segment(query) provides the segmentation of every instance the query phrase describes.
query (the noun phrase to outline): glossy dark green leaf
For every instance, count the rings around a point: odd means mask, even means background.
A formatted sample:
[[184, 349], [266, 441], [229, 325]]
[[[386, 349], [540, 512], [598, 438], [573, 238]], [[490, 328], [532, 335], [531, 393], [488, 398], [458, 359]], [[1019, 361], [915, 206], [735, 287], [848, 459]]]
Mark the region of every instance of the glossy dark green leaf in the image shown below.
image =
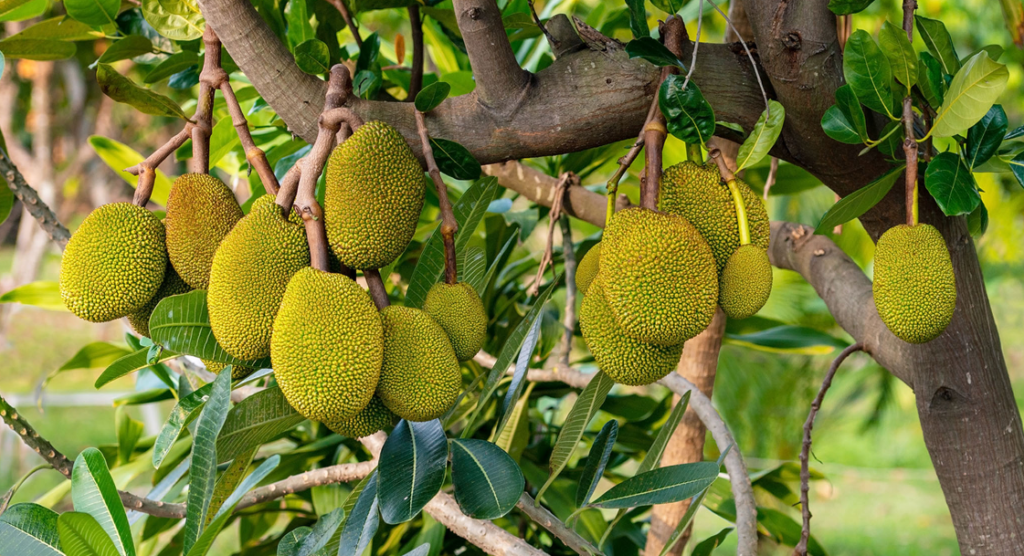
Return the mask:
[[138, 86], [129, 79], [119, 73], [109, 65], [101, 63], [97, 65], [97, 80], [102, 92], [115, 101], [129, 105], [143, 113], [151, 115], [177, 117], [187, 120], [187, 117], [178, 105], [170, 98]]
[[355, 73], [357, 74], [361, 71], [370, 70], [377, 59], [379, 55], [380, 43], [380, 39], [377, 33], [373, 33], [363, 39], [362, 47], [357, 60]]
[[822, 118], [821, 122], [821, 126], [825, 133], [831, 138], [842, 143], [849, 144], [861, 144], [862, 140], [857, 130], [840, 109], [838, 105], [833, 105], [827, 109]]
[[177, 41], [190, 41], [201, 37], [205, 26], [205, 21], [197, 3], [193, 0], [141, 0], [141, 11], [146, 21], [161, 35], [169, 39]]
[[[144, 347], [120, 358], [109, 365], [97, 379], [93, 386], [98, 389], [116, 379], [151, 366], [148, 347]], [[157, 363], [178, 357], [177, 353], [168, 350], [162, 350], [157, 360]]]
[[714, 462], [699, 462], [658, 468], [635, 476], [611, 488], [595, 501], [590, 503], [590, 507], [605, 508], [624, 508], [678, 502], [694, 496], [706, 488], [718, 477], [719, 465]]
[[34, 503], [22, 503], [11, 506], [0, 515], [0, 545], [4, 550], [19, 556], [62, 556], [57, 526], [58, 514], [54, 511]]
[[634, 38], [637, 38], [650, 36], [650, 29], [647, 20], [647, 15], [644, 0], [625, 0], [629, 13], [629, 26]]
[[595, 438], [579, 479], [575, 502], [577, 508], [584, 507], [588, 502], [602, 477], [612, 452], [618, 433], [618, 421], [612, 419], [604, 425]]
[[697, 512], [701, 507], [704, 499], [710, 487], [710, 484], [695, 495], [689, 504], [685, 513], [679, 520], [675, 528], [663, 546], [659, 556], [664, 556], [672, 551], [676, 545], [683, 537], [683, 535], [689, 528]]
[[705, 145], [716, 130], [714, 111], [706, 100], [695, 83], [691, 82], [683, 89], [684, 77], [679, 75], [669, 75], [659, 88], [659, 107], [666, 119], [667, 131], [679, 139], [687, 143]]
[[448, 97], [452, 87], [447, 83], [438, 81], [423, 88], [417, 95], [414, 102], [415, 106], [418, 111], [426, 113], [435, 108]]
[[289, 46], [293, 48], [302, 43], [315, 37], [315, 31], [311, 22], [312, 14], [308, 11], [312, 4], [301, 0], [288, 3], [284, 11], [285, 19], [287, 23], [287, 29], [286, 36]]
[[[787, 514], [770, 508], [757, 507], [757, 518], [759, 529], [765, 531], [768, 537], [780, 544], [787, 546], [795, 546], [801, 537], [801, 525]], [[812, 534], [809, 539], [807, 548], [809, 556], [826, 556], [826, 552]]]
[[43, 61], [59, 60], [69, 58], [75, 55], [77, 48], [74, 43], [57, 40], [43, 39], [27, 39], [11, 37], [0, 41], [0, 51], [7, 59], [23, 59]]
[[499, 438], [512, 413], [512, 409], [521, 396], [527, 372], [540, 335], [540, 326], [543, 320], [542, 318], [535, 318], [519, 352], [512, 381], [501, 404], [500, 417], [493, 434], [493, 438]]
[[86, 448], [76, 459], [73, 467], [71, 492], [75, 510], [90, 515], [101, 528], [118, 552], [126, 556], [135, 556], [133, 540], [127, 517], [116, 487], [102, 454], [97, 448]]
[[217, 441], [217, 458], [220, 463], [232, 460], [239, 454], [270, 441], [296, 426], [305, 419], [290, 406], [280, 389], [275, 385], [248, 397], [230, 410]]
[[734, 528], [732, 527], [725, 527], [717, 533], [697, 543], [694, 548], [690, 556], [711, 556], [713, 550], [722, 544], [725, 539]]
[[837, 15], [847, 15], [857, 13], [867, 8], [874, 0], [829, 0], [828, 9]]
[[120, 6], [119, 0], [64, 0], [64, 6], [69, 17], [80, 22], [93, 26], [101, 26], [114, 23]]
[[346, 508], [348, 517], [345, 522], [340, 536], [337, 556], [361, 556], [371, 541], [379, 526], [378, 513], [378, 473], [376, 469], [364, 482], [350, 509]]
[[482, 171], [480, 164], [466, 148], [457, 142], [441, 139], [429, 138], [438, 168], [443, 173], [461, 180], [474, 180], [481, 177]]
[[357, 73], [353, 79], [353, 89], [357, 96], [364, 99], [370, 100], [374, 99], [381, 86], [381, 79], [377, 74], [369, 70], [364, 70]]
[[452, 439], [452, 480], [455, 498], [464, 514], [479, 519], [496, 519], [509, 513], [515, 506], [524, 490], [525, 480], [521, 471], [513, 459], [500, 448], [489, 442], [477, 439]]
[[625, 50], [630, 58], [634, 58], [639, 57], [659, 67], [670, 66], [675, 66], [685, 70], [684, 64], [666, 47], [656, 39], [648, 36], [644, 36], [633, 40], [626, 44]]
[[934, 137], [949, 137], [962, 134], [984, 117], [1005, 88], [1009, 77], [1009, 73], [1007, 67], [992, 60], [986, 52], [979, 52], [966, 61], [953, 78], [946, 93], [942, 104], [935, 116], [931, 133]]
[[944, 99], [946, 84], [943, 78], [943, 74], [941, 64], [930, 54], [926, 52], [922, 52], [919, 56], [918, 73], [917, 85], [921, 91], [926, 100], [933, 109], [938, 109], [942, 104]]
[[67, 556], [121, 556], [117, 548], [101, 526], [93, 516], [87, 513], [74, 511], [61, 514], [57, 519], [57, 528], [62, 549]]
[[143, 81], [147, 84], [157, 83], [199, 63], [199, 56], [195, 52], [187, 51], [182, 51], [171, 55], [162, 61], [147, 74]]
[[113, 43], [100, 57], [98, 61], [101, 63], [109, 63], [134, 58], [142, 55], [151, 53], [153, 50], [152, 42], [146, 37], [139, 35], [129, 35]]
[[936, 201], [942, 211], [948, 216], [954, 216], [968, 214], [977, 208], [981, 200], [973, 174], [961, 157], [955, 152], [945, 152], [938, 155], [929, 162], [925, 174], [925, 184], [928, 191]]
[[760, 161], [772, 148], [780, 135], [785, 121], [785, 110], [782, 104], [774, 100], [769, 100], [769, 109], [762, 113], [757, 121], [753, 130], [740, 146], [736, 159], [737, 172], [753, 165]]
[[966, 148], [965, 159], [969, 167], [973, 169], [983, 164], [997, 152], [1008, 127], [1008, 121], [1004, 110], [1001, 105], [996, 104], [992, 106], [982, 119], [968, 130]]
[[892, 72], [888, 59], [881, 51], [871, 36], [865, 30], [857, 30], [851, 35], [846, 44], [843, 59], [843, 71], [847, 82], [860, 102], [876, 112], [892, 117], [893, 95], [890, 87]]
[[988, 211], [983, 202], [978, 205], [978, 207], [967, 216], [968, 229], [970, 234], [975, 237], [981, 237], [987, 230], [989, 219]]
[[905, 32], [900, 28], [885, 20], [879, 34], [879, 42], [882, 50], [888, 59], [895, 79], [905, 87], [904, 97], [909, 94], [911, 88], [916, 82], [918, 76], [917, 65], [917, 56]]
[[943, 72], [949, 75], [955, 75], [960, 68], [960, 62], [953, 45], [951, 37], [942, 21], [915, 15], [915, 21], [920, 37], [933, 57], [938, 60]]
[[444, 481], [448, 456], [448, 442], [440, 421], [436, 420], [418, 423], [401, 420], [385, 443], [381, 451], [378, 468], [386, 480], [379, 484], [377, 496], [383, 521], [392, 525], [412, 520], [438, 492]]
[[1024, 188], [1024, 151], [1016, 154], [1008, 163], [1014, 176], [1015, 176], [1019, 184]]
[[297, 45], [294, 49], [294, 56], [296, 63], [302, 71], [311, 74], [318, 75], [322, 75], [330, 71], [330, 53], [327, 44], [315, 38], [311, 38]]
[[831, 233], [835, 226], [845, 223], [864, 214], [884, 198], [899, 177], [903, 175], [904, 165], [892, 169], [875, 180], [841, 199], [826, 212], [815, 229], [815, 234], [826, 234]]
[[184, 551], [187, 555], [199, 539], [203, 532], [210, 503], [215, 487], [217, 471], [216, 443], [230, 407], [231, 369], [228, 365], [217, 377], [212, 384], [209, 397], [199, 415], [194, 439], [188, 489], [184, 542]]
[[206, 291], [196, 290], [189, 293], [168, 297], [160, 301], [150, 317], [150, 330], [153, 341], [167, 349], [179, 353], [221, 363], [256, 368], [270, 368], [269, 358], [252, 361], [240, 360], [229, 355], [217, 343], [211, 329], [206, 301]]

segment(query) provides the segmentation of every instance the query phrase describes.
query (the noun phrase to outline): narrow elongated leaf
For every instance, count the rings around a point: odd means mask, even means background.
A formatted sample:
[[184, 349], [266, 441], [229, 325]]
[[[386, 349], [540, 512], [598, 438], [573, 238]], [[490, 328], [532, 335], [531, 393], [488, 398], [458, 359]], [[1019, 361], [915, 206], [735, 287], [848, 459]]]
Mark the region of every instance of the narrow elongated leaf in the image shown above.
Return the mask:
[[68, 15], [72, 18], [88, 25], [95, 26], [101, 26], [114, 23], [120, 6], [119, 0], [65, 0], [64, 5]]
[[815, 234], [824, 234], [831, 233], [835, 226], [847, 222], [864, 214], [884, 198], [902, 174], [905, 166], [900, 165], [863, 187], [841, 199], [825, 213], [815, 229]]
[[118, 553], [128, 556], [135, 556], [131, 532], [125, 511], [105, 460], [101, 452], [95, 448], [86, 448], [76, 459], [72, 474], [72, 498], [75, 510], [91, 515], [113, 543]]
[[774, 100], [769, 100], [770, 111], [763, 112], [757, 121], [753, 130], [740, 147], [736, 159], [737, 171], [754, 165], [764, 157], [774, 145], [783, 128], [785, 117], [785, 110], [782, 104]]
[[440, 420], [418, 423], [401, 420], [387, 440], [380, 453], [379, 470], [388, 479], [378, 486], [377, 497], [380, 503], [381, 516], [385, 522], [392, 525], [408, 521], [415, 517], [440, 489], [444, 481], [448, 456], [448, 443]]
[[211, 384], [210, 396], [200, 414], [197, 425], [192, 453], [192, 462], [189, 474], [189, 484], [184, 540], [184, 552], [188, 555], [202, 533], [215, 486], [217, 470], [216, 441], [227, 415], [230, 405], [231, 367], [226, 367]]
[[159, 33], [166, 38], [177, 41], [188, 41], [200, 38], [205, 27], [205, 21], [197, 3], [193, 0], [142, 0], [141, 5], [142, 14], [148, 23]]
[[339, 541], [339, 549], [336, 556], [361, 556], [372, 539], [379, 525], [378, 516], [378, 475], [376, 469], [367, 479], [361, 491], [356, 498], [343, 527]]
[[893, 100], [891, 88], [892, 72], [889, 61], [869, 34], [863, 30], [858, 30], [851, 35], [844, 50], [843, 69], [846, 80], [861, 103], [878, 113], [893, 117], [892, 110]]
[[683, 85], [685, 78], [679, 75], [669, 75], [659, 88], [659, 106], [666, 119], [666, 126], [669, 133], [686, 143], [705, 145], [715, 131], [716, 123], [713, 110], [700, 91], [696, 84], [691, 81], [684, 90]]
[[102, 367], [106, 367], [122, 357], [132, 352], [124, 347], [106, 342], [93, 342], [81, 348], [77, 353], [58, 369], [58, 372], [79, 369], [89, 369]]
[[199, 55], [190, 51], [183, 51], [171, 55], [161, 62], [149, 72], [142, 81], [147, 84], [157, 83], [199, 63]]
[[670, 439], [681, 421], [686, 410], [690, 399], [691, 394], [688, 390], [675, 404], [666, 421], [659, 430], [647, 452], [641, 462], [636, 472], [638, 474], [644, 473], [658, 466]]
[[77, 48], [74, 43], [57, 40], [45, 39], [27, 39], [11, 37], [0, 41], [0, 51], [7, 59], [24, 59], [42, 61], [46, 61], [66, 59], [75, 55]]
[[7, 552], [21, 556], [61, 556], [65, 553], [61, 550], [57, 526], [58, 513], [34, 503], [20, 503], [9, 507], [0, 517], [0, 545], [6, 555]]
[[710, 484], [692, 498], [687, 510], [681, 518], [672, 533], [664, 544], [659, 556], [664, 556], [670, 552], [675, 546], [691, 523], [694, 517], [701, 506], [704, 499], [710, 487]]
[[127, 413], [123, 406], [118, 408], [115, 413], [115, 426], [118, 449], [119, 459], [122, 464], [127, 464], [130, 460], [136, 445], [141, 437], [144, 430], [144, 426], [142, 422], [131, 418]]
[[659, 67], [670, 66], [676, 66], [684, 70], [686, 69], [684, 65], [670, 50], [657, 40], [649, 36], [645, 36], [633, 40], [626, 44], [625, 50], [630, 58], [634, 58], [639, 57]]
[[465, 251], [463, 256], [458, 262], [458, 280], [469, 284], [479, 294], [485, 287], [485, 280], [487, 268], [487, 258], [484, 249], [478, 246], [469, 246]]
[[448, 97], [452, 87], [447, 83], [438, 81], [423, 88], [417, 95], [414, 102], [415, 106], [418, 111], [426, 113], [435, 108]]
[[494, 433], [495, 439], [500, 436], [511, 415], [511, 409], [521, 396], [530, 361], [534, 352], [539, 337], [541, 318], [535, 318], [525, 339], [519, 353], [513, 377], [501, 406], [501, 415]]
[[474, 180], [481, 177], [482, 171], [480, 164], [466, 148], [457, 142], [436, 138], [429, 138], [438, 168], [441, 172], [460, 180]]
[[928, 191], [942, 210], [948, 216], [954, 216], [968, 214], [975, 210], [981, 202], [974, 177], [970, 170], [957, 153], [951, 152], [945, 152], [938, 155], [929, 163], [925, 175], [925, 184]]
[[1005, 65], [993, 61], [986, 52], [981, 51], [967, 60], [954, 77], [945, 96], [943, 103], [937, 112], [931, 133], [936, 137], [948, 137], [965, 132], [985, 115], [1005, 88], [1010, 74]]
[[647, 15], [644, 0], [626, 0], [626, 4], [629, 12], [629, 25], [634, 38], [646, 37], [650, 37], [650, 29], [647, 20]]
[[303, 539], [295, 553], [296, 556], [313, 556], [326, 546], [341, 524], [346, 514], [342, 508], [338, 508], [320, 517], [307, 536]]
[[479, 519], [496, 519], [509, 513], [515, 506], [525, 488], [525, 480], [521, 471], [513, 459], [500, 448], [489, 442], [477, 439], [452, 439], [452, 480], [455, 498], [464, 514]]
[[265, 460], [249, 475], [244, 478], [235, 488], [216, 513], [214, 520], [226, 514], [230, 514], [241, 499], [245, 495], [254, 488], [268, 476], [271, 472], [275, 470], [280, 463], [280, 454], [275, 454]]
[[722, 544], [728, 535], [735, 528], [731, 527], [724, 528], [714, 535], [697, 543], [692, 551], [691, 556], [710, 556], [713, 550]]
[[728, 344], [739, 345], [772, 353], [795, 353], [809, 355], [824, 355], [847, 346], [848, 344], [830, 335], [812, 328], [788, 325], [784, 325], [746, 334], [726, 334]]
[[932, 56], [939, 61], [943, 72], [949, 75], [955, 75], [960, 68], [960, 62], [953, 46], [951, 37], [941, 21], [916, 15], [915, 20], [919, 35]]
[[57, 519], [57, 530], [59, 534], [61, 546], [67, 556], [121, 556], [117, 548], [96, 519], [90, 513], [76, 512], [64, 512]]
[[[150, 359], [150, 348], [144, 347], [141, 349], [133, 352], [118, 359], [111, 363], [97, 379], [94, 385], [97, 389], [116, 379], [151, 366]], [[177, 354], [168, 350], [162, 350], [158, 356], [156, 362], [159, 363], [177, 357]]]
[[599, 432], [594, 441], [580, 477], [575, 500], [577, 508], [584, 507], [589, 501], [602, 477], [611, 455], [618, 432], [618, 421], [613, 419], [607, 422]]
[[[137, 186], [138, 178], [123, 170], [144, 161], [144, 156], [125, 144], [102, 136], [94, 135], [89, 137], [88, 141], [99, 157], [118, 175], [127, 183], [133, 187]], [[159, 205], [166, 206], [172, 182], [159, 168], [156, 172], [156, 177], [151, 200]]]
[[177, 117], [187, 119], [180, 106], [168, 97], [143, 88], [136, 85], [129, 79], [119, 73], [109, 65], [101, 63], [97, 65], [97, 78], [101, 91], [113, 100], [129, 105], [146, 114], [152, 115]]
[[917, 56], [905, 32], [900, 28], [885, 20], [879, 34], [879, 42], [882, 50], [888, 59], [895, 79], [905, 87], [904, 96], [909, 95], [912, 87], [916, 83], [918, 75], [917, 66]]
[[657, 468], [635, 476], [611, 488], [597, 500], [591, 503], [589, 507], [604, 508], [625, 508], [682, 501], [695, 495], [706, 488], [718, 477], [719, 465], [714, 462], [698, 462]]
[[130, 35], [113, 43], [99, 58], [99, 63], [111, 63], [122, 60], [130, 59], [142, 55], [151, 53], [153, 50], [152, 42], [146, 37], [139, 35]]
[[235, 457], [225, 470], [221, 472], [212, 495], [210, 506], [207, 513], [205, 526], [209, 524], [219, 512], [227, 499], [245, 477], [248, 469], [251, 464], [257, 450], [253, 448]]
[[150, 318], [150, 331], [152, 340], [165, 348], [181, 354], [185, 354], [220, 363], [258, 368], [270, 368], [269, 358], [252, 361], [241, 360], [231, 356], [220, 347], [212, 333], [204, 290], [196, 290], [188, 293], [165, 298], [156, 306]]
[[0, 296], [0, 303], [18, 303], [35, 306], [46, 309], [59, 310], [66, 310], [60, 297], [59, 286], [56, 281], [35, 281], [21, 286], [6, 292]]
[[300, 424], [305, 418], [293, 409], [279, 388], [275, 384], [247, 398], [232, 408], [228, 415], [217, 441], [217, 459], [220, 464], [231, 460], [249, 449], [256, 448]]
[[0, 21], [8, 21], [3, 17], [26, 4], [31, 0], [0, 0]]

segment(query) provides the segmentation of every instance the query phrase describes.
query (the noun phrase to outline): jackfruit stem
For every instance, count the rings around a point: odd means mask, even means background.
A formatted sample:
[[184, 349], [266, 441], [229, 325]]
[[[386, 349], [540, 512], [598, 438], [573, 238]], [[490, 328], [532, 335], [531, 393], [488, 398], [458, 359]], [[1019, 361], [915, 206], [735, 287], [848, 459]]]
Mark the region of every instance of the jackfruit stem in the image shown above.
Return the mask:
[[445, 283], [452, 285], [457, 284], [458, 278], [454, 236], [458, 228], [458, 223], [454, 215], [451, 203], [448, 197], [446, 184], [444, 183], [435, 159], [426, 126], [424, 113], [415, 109], [415, 119], [425, 162], [439, 200], [442, 221], [440, 229], [444, 245], [445, 271]]
[[[644, 126], [645, 159], [646, 163], [643, 176], [641, 178], [640, 207], [657, 210], [659, 193], [662, 175], [663, 147], [667, 137], [666, 120], [659, 108]], [[686, 39], [686, 32], [685, 25], [682, 19], [676, 16], [670, 16], [659, 28], [666, 48], [679, 58], [683, 55], [682, 46]], [[661, 85], [668, 77], [676, 72], [676, 66], [667, 66], [662, 68], [659, 81], [659, 90]]]
[[191, 131], [194, 126], [191, 122], [185, 125], [183, 129], [139, 164], [125, 169], [125, 172], [138, 176], [138, 181], [133, 199], [133, 203], [138, 206], [145, 206], [149, 201], [155, 182], [155, 169], [172, 153], [184, 144], [191, 136]]
[[205, 47], [204, 64], [199, 77], [200, 89], [197, 101], [197, 107], [193, 118], [194, 124], [191, 131], [192, 145], [192, 158], [189, 162], [190, 173], [209, 174], [210, 137], [212, 132], [214, 95], [220, 84], [226, 80], [226, 74], [221, 67], [221, 43], [214, 30], [210, 25], [206, 25], [203, 36], [203, 42]]
[[378, 269], [364, 269], [363, 273], [369, 292], [370, 296], [378, 310], [382, 310], [391, 305], [380, 273]]
[[250, 170], [255, 169], [265, 190], [272, 195], [276, 195], [279, 188], [279, 183], [266, 157], [265, 152], [256, 145], [249, 130], [248, 123], [242, 111], [236, 96], [228, 80], [221, 82], [220, 88], [229, 111], [231, 119], [250, 166]]
[[749, 223], [744, 201], [735, 175], [728, 166], [719, 148], [712, 148], [709, 152], [709, 157], [716, 162], [720, 171], [721, 178], [726, 184], [729, 189], [732, 196], [736, 210], [740, 245], [746, 245], [751, 243], [750, 234]]
[[[906, 164], [905, 176], [906, 180], [905, 184], [906, 190], [905, 197], [907, 226], [915, 226], [918, 222], [918, 194], [917, 187], [918, 165], [918, 146], [913, 127], [914, 115], [910, 90], [903, 99], [902, 114], [905, 135], [903, 146]], [[909, 40], [913, 42], [914, 14], [916, 4], [913, 0], [903, 0], [903, 28]]]
[[687, 160], [697, 165], [703, 165], [704, 162], [702, 150], [700, 144], [696, 143], [688, 143], [686, 148]]

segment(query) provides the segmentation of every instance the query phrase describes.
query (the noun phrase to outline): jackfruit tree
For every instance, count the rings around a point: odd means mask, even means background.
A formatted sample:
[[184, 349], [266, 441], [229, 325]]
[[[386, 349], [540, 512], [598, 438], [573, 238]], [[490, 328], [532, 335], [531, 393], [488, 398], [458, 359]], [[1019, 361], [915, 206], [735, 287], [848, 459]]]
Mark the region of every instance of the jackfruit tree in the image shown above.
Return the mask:
[[[1019, 85], [1024, 3], [970, 7], [987, 26], [1001, 18], [1018, 46], [985, 45], [939, 19], [946, 6], [847, 0], [752, 2], [675, 1], [367, 0], [6, 2], [0, 1], [0, 73], [0, 101], [34, 109], [0, 121], [0, 178], [24, 208], [20, 229], [36, 220], [62, 250], [58, 278], [8, 290], [0, 300], [65, 310], [101, 335], [48, 377], [97, 368], [96, 388], [135, 390], [114, 400], [116, 442], [77, 454], [0, 397], [0, 417], [42, 461], [70, 481], [30, 500], [19, 480], [0, 501], [0, 556], [31, 554], [509, 555], [633, 555], [825, 553], [848, 549], [827, 513], [845, 494], [823, 505], [809, 481], [830, 478], [828, 449], [811, 462], [813, 426], [834, 378], [852, 399], [878, 391], [869, 425], [878, 421], [899, 379], [915, 398], [922, 435], [949, 512], [949, 549], [966, 554], [1024, 554], [1024, 434], [994, 315], [979, 257], [990, 218], [1024, 197], [1024, 126], [1011, 131], [1009, 119], [1024, 117], [1008, 85]], [[88, 140], [109, 168], [110, 197], [67, 228], [56, 218], [78, 214], [83, 162], [70, 162], [60, 205], [27, 182], [17, 143], [51, 140], [30, 130], [61, 109], [32, 76], [54, 69], [89, 78], [88, 91], [67, 90], [67, 105], [100, 99], [117, 126]], [[787, 399], [784, 413], [765, 410], [772, 397]], [[0, 194], [0, 215], [5, 219], [14, 198]], [[1020, 227], [1018, 213], [999, 221]]]

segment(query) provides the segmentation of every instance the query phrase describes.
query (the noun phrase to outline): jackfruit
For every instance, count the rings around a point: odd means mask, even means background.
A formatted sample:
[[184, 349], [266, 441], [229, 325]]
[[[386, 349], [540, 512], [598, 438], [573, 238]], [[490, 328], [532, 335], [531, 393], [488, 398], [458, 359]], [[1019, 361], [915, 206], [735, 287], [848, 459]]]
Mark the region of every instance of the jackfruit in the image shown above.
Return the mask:
[[428, 421], [442, 416], [449, 410], [456, 400], [462, 385], [460, 367], [452, 345], [441, 326], [426, 313], [416, 309], [398, 306], [388, 306], [379, 313], [384, 327], [384, 358], [376, 393], [388, 408], [398, 416], [409, 421]]
[[711, 249], [697, 231], [685, 218], [641, 208], [628, 208], [616, 213], [605, 231], [599, 264], [607, 301], [618, 325], [629, 336], [642, 342], [674, 347], [698, 334], [710, 324], [718, 298], [718, 277]]
[[166, 241], [169, 260], [183, 280], [195, 289], [207, 289], [212, 263], [217, 247], [238, 221], [244, 216], [232, 192], [221, 180], [206, 174], [185, 174], [176, 179], [169, 194], [166, 217], [164, 221], [167, 231]]
[[334, 150], [327, 164], [324, 212], [327, 237], [331, 248], [342, 264], [357, 270], [385, 267], [400, 256], [414, 235], [424, 200], [424, 172], [402, 135], [387, 123], [373, 120], [361, 126], [343, 143]]
[[[232, 365], [232, 380], [240, 380], [246, 378], [255, 372], [256, 368], [251, 367]], [[220, 373], [228, 364], [202, 359], [201, 360], [208, 371], [216, 375]]]
[[384, 351], [384, 331], [380, 317], [369, 295], [352, 280], [339, 274], [332, 274], [307, 267], [297, 272], [289, 283], [275, 321], [271, 345], [271, 356], [277, 382], [289, 403], [304, 417], [330, 425], [354, 417], [364, 409], [372, 398], [380, 377]]
[[601, 243], [599, 242], [590, 249], [584, 256], [576, 268], [575, 283], [578, 291], [584, 295], [586, 295], [589, 287], [598, 273], [599, 269], [599, 262], [601, 250]]
[[166, 267], [164, 280], [156, 294], [141, 308], [127, 315], [128, 322], [136, 332], [143, 336], [150, 337], [149, 321], [151, 314], [160, 301], [167, 297], [187, 293], [193, 289], [182, 280], [173, 267], [169, 263]]
[[634, 339], [623, 333], [616, 323], [606, 299], [603, 278], [599, 276], [590, 286], [589, 293], [585, 296], [581, 306], [580, 325], [584, 339], [601, 370], [617, 383], [629, 385], [643, 385], [652, 383], [672, 372], [679, 361], [683, 348], [683, 342], [673, 346], [664, 346], [645, 343]]
[[[681, 216], [687, 219], [705, 239], [714, 254], [718, 272], [722, 272], [729, 258], [740, 245], [736, 208], [729, 187], [721, 181], [719, 168], [713, 161], [701, 166], [685, 160], [664, 170], [659, 200], [659, 209], [667, 213]], [[741, 180], [737, 179], [737, 184], [745, 205], [750, 231], [750, 242], [764, 250], [768, 249], [770, 236], [770, 223], [763, 200]]]
[[739, 247], [729, 259], [720, 277], [719, 294], [719, 304], [726, 315], [731, 318], [742, 319], [752, 316], [764, 306], [770, 296], [772, 285], [772, 270], [766, 251], [750, 243]]
[[262, 358], [270, 354], [270, 341], [275, 317], [290, 279], [297, 272], [311, 263], [302, 220], [293, 212], [286, 220], [271, 195], [265, 195], [253, 203], [250, 213], [237, 223], [218, 248], [213, 261], [207, 298], [210, 322], [214, 335], [224, 350], [234, 357], [245, 360]]
[[60, 275], [60, 290], [63, 303], [76, 316], [92, 322], [103, 322], [123, 317], [142, 308], [158, 291], [163, 281], [167, 264], [164, 225], [148, 209], [124, 202], [100, 206], [86, 218], [67, 244], [62, 261]]
[[335, 433], [354, 439], [362, 438], [391, 426], [398, 418], [383, 403], [378, 396], [373, 396], [364, 409], [352, 417], [334, 422], [324, 422], [326, 426]]
[[906, 342], [917, 344], [928, 342], [940, 335], [950, 322], [955, 309], [957, 296], [954, 270], [944, 239], [937, 229], [927, 223], [913, 226], [899, 225], [887, 230], [877, 242], [874, 263], [873, 298], [880, 317], [894, 335]]
[[488, 319], [479, 295], [471, 286], [463, 281], [453, 285], [445, 283], [436, 283], [429, 291], [424, 301], [423, 310], [443, 328], [452, 344], [459, 362], [472, 359], [485, 344]]

